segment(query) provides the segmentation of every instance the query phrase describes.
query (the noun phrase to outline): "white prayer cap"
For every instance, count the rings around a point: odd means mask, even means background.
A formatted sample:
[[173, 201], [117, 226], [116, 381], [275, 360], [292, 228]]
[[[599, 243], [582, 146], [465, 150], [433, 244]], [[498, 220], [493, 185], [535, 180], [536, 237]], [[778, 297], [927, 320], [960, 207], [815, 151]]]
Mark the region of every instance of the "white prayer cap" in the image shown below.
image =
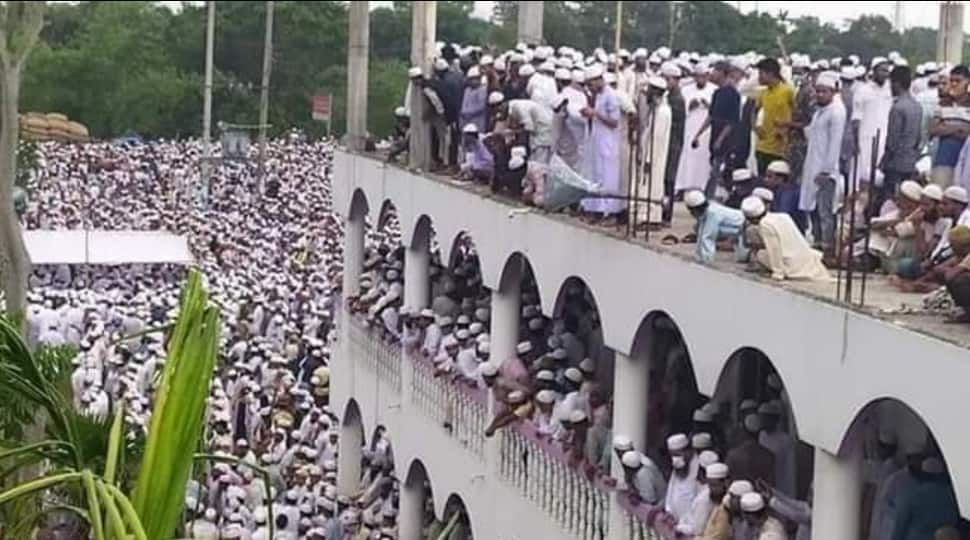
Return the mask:
[[621, 47], [617, 53], [617, 56], [621, 58], [629, 58], [630, 56], [630, 52], [626, 49]]
[[944, 194], [942, 188], [935, 184], [929, 184], [924, 186], [922, 190], [922, 197], [930, 199], [938, 202], [942, 201]]
[[527, 45], [523, 42], [518, 42], [515, 47], [515, 50], [520, 52], [524, 52], [528, 49]]
[[521, 77], [527, 77], [533, 75], [535, 72], [535, 68], [530, 64], [525, 64], [519, 67], [518, 74]]
[[623, 466], [628, 468], [635, 469], [642, 467], [642, 454], [635, 450], [630, 450], [623, 453], [621, 458], [621, 462]]
[[668, 450], [673, 451], [677, 451], [686, 449], [688, 447], [689, 443], [688, 439], [686, 435], [682, 433], [672, 435], [667, 438], [666, 443]]
[[484, 331], [484, 326], [481, 322], [476, 322], [469, 325], [468, 330], [471, 336], [476, 336], [480, 334]]
[[606, 84], [613, 84], [617, 82], [617, 78], [615, 74], [615, 73], [608, 71], [604, 73], [603, 77]]
[[849, 54], [848, 58], [853, 65], [857, 65], [860, 64], [860, 58], [858, 55], [854, 54]]
[[753, 178], [753, 173], [749, 169], [745, 168], [735, 169], [732, 173], [732, 180], [735, 182], [740, 182], [749, 180]]
[[918, 182], [911, 180], [905, 180], [900, 186], [900, 193], [909, 200], [916, 202], [920, 202], [923, 192], [922, 186]]
[[478, 63], [482, 66], [486, 66], [493, 65], [494, 61], [493, 57], [490, 55], [483, 55]]
[[571, 80], [571, 74], [569, 70], [565, 68], [557, 68], [555, 72], [554, 76], [556, 80], [568, 81]]
[[602, 77], [604, 72], [603, 66], [599, 64], [593, 64], [586, 69], [585, 75], [586, 81], [590, 81]]
[[564, 376], [568, 380], [574, 383], [582, 383], [584, 379], [583, 375], [581, 371], [575, 368], [568, 368], [565, 372]]
[[644, 58], [648, 56], [648, 51], [644, 48], [641, 47], [636, 49], [633, 54], [633, 58]]
[[510, 170], [517, 170], [521, 168], [526, 164], [524, 158], [517, 156], [513, 156], [509, 161], [508, 166]]
[[505, 98], [503, 93], [499, 91], [492, 91], [488, 97], [488, 105], [495, 105], [499, 104], [503, 102]]
[[536, 401], [540, 403], [547, 404], [551, 404], [555, 402], [556, 395], [554, 391], [548, 389], [539, 391], [536, 395]]
[[217, 514], [216, 510], [213, 508], [207, 508], [204, 513], [205, 519], [209, 521], [215, 521]]
[[854, 66], [843, 66], [840, 71], [840, 78], [851, 81], [856, 79], [858, 75]]
[[706, 468], [715, 463], [719, 462], [719, 457], [717, 453], [711, 450], [704, 450], [700, 452], [698, 459], [702, 467]]
[[543, 326], [543, 320], [539, 317], [535, 317], [530, 320], [529, 319], [528, 328], [534, 331], [541, 330]]
[[550, 370], [540, 370], [536, 375], [536, 379], [540, 381], [555, 381], [555, 374]]
[[416, 78], [422, 76], [423, 73], [421, 68], [414, 66], [416, 67], [411, 67], [408, 71], [408, 77], [411, 78]]
[[[519, 145], [521, 146], [515, 146], [511, 148], [510, 153], [511, 157], [520, 157], [525, 158], [527, 151], [526, 147]], [[525, 305], [522, 310], [522, 316], [526, 318], [531, 317], [538, 314], [538, 307], [531, 305]]]
[[766, 206], [763, 200], [756, 196], [749, 196], [744, 199], [741, 204], [741, 209], [744, 216], [750, 219], [756, 218], [762, 216], [766, 211]]
[[728, 475], [729, 470], [727, 465], [719, 462], [708, 465], [705, 470], [705, 474], [708, 479], [712, 479], [717, 480], [722, 479], [726, 479]]
[[770, 163], [767, 168], [767, 171], [788, 176], [791, 172], [789, 164], [783, 160], [775, 160]]
[[731, 483], [728, 490], [730, 494], [739, 497], [754, 491], [751, 483], [747, 480], [736, 480]]
[[678, 77], [682, 76], [682, 72], [680, 68], [673, 62], [664, 62], [661, 67], [660, 72], [662, 76], [667, 77]]
[[524, 341], [517, 344], [516, 349], [517, 354], [526, 354], [532, 351], [532, 343], [528, 341]]
[[[591, 373], [595, 371], [595, 365], [594, 361], [590, 358], [584, 358], [579, 365], [579, 369], [585, 373]], [[566, 353], [564, 349], [560, 349], [555, 352], [562, 351], [564, 358]]]
[[613, 438], [613, 448], [616, 450], [623, 450], [628, 451], [633, 450], [633, 444], [631, 439], [623, 435], [618, 435]]
[[495, 364], [490, 362], [486, 362], [479, 366], [479, 372], [482, 376], [487, 377], [493, 377], [497, 375], [499, 370], [498, 366]]
[[402, 106], [398, 106], [395, 110], [395, 116], [400, 117], [408, 117], [409, 115], [408, 111]]
[[448, 69], [448, 62], [442, 58], [438, 57], [434, 62], [434, 69], [437, 71], [444, 71]]
[[549, 55], [548, 50], [544, 47], [537, 47], [534, 52], [534, 58], [538, 60], [543, 60], [547, 59]]
[[713, 445], [713, 441], [711, 435], [708, 433], [697, 433], [692, 436], [691, 440], [691, 444], [694, 449], [701, 450], [710, 449]]
[[458, 331], [455, 335], [458, 340], [462, 341], [466, 340], [470, 338], [470, 334], [467, 330], [463, 329]]
[[471, 66], [468, 70], [466, 74], [466, 78], [476, 78], [481, 77], [480, 69], [476, 66]]
[[579, 83], [586, 83], [586, 72], [582, 69], [574, 69], [571, 73], [571, 78], [572, 82]]
[[791, 64], [793, 68], [808, 68], [810, 65], [810, 59], [807, 55], [795, 54], [791, 54], [792, 64]]
[[552, 73], [556, 71], [556, 66], [554, 62], [547, 60], [538, 66], [538, 71], [543, 72], [547, 72]]
[[872, 59], [870, 63], [870, 68], [873, 69], [877, 67], [878, 65], [888, 63], [889, 61], [886, 57], [877, 56]]
[[943, 192], [943, 196], [948, 199], [962, 203], [967, 204], [970, 200], [966, 189], [960, 186], [950, 186]]
[[494, 67], [496, 71], [501, 72], [507, 71], [506, 70], [506, 62], [504, 58], [498, 58], [494, 63]]
[[486, 342], [480, 342], [477, 349], [479, 353], [486, 354], [486, 355], [490, 353], [490, 347], [489, 342], [485, 341]]
[[509, 393], [508, 398], [509, 402], [515, 404], [519, 404], [525, 401], [525, 394], [521, 391], [517, 390]]
[[700, 206], [706, 203], [707, 201], [706, 197], [702, 191], [698, 190], [690, 190], [685, 193], [684, 198], [685, 205], [689, 208], [695, 208]]
[[824, 71], [816, 77], [816, 86], [821, 86], [833, 89], [837, 89], [840, 78], [839, 74], [833, 71]]
[[669, 59], [671, 56], [671, 48], [664, 46], [662, 46], [655, 51], [658, 56], [663, 59]]
[[449, 316], [441, 316], [438, 321], [438, 325], [442, 327], [450, 326], [454, 324], [454, 320]]
[[485, 322], [489, 319], [490, 313], [489, 308], [477, 308], [474, 314], [476, 319], [481, 322]]
[[419, 315], [423, 318], [434, 318], [434, 314], [432, 310], [428, 308], [425, 308], [421, 310]]
[[569, 422], [575, 424], [583, 422], [587, 420], [587, 416], [585, 412], [581, 409], [574, 409], [570, 414], [569, 418]]
[[936, 457], [930, 457], [923, 460], [921, 467], [922, 471], [925, 473], [937, 475], [945, 473], [945, 466], [942, 460]]
[[468, 134], [478, 134], [479, 130], [476, 124], [472, 123], [467, 123], [463, 128], [463, 133]]
[[750, 492], [752, 493], [747, 493], [742, 496], [740, 503], [742, 511], [751, 513], [762, 511], [765, 507], [764, 499], [760, 493]]
[[713, 421], [713, 416], [707, 409], [699, 408], [693, 412], [693, 421], [698, 422], [704, 422], [708, 423]]
[[774, 201], [774, 193], [770, 189], [763, 187], [757, 187], [752, 191], [752, 195], [760, 199], [766, 203], [770, 203]]

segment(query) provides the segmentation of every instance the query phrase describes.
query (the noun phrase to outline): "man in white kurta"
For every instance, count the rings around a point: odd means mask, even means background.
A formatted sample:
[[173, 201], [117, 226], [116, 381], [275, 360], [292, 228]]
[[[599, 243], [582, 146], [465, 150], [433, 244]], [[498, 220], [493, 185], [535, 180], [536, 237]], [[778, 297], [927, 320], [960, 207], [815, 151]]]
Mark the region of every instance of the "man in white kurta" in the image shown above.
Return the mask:
[[819, 251], [812, 249], [791, 218], [787, 213], [768, 213], [765, 203], [759, 197], [751, 196], [742, 201], [742, 211], [745, 215], [749, 229], [754, 228], [758, 242], [753, 242], [749, 245], [753, 255], [752, 260], [771, 273], [772, 278], [778, 280], [793, 279], [825, 281], [830, 279], [829, 273], [821, 261], [822, 255]]
[[[710, 131], [705, 129], [698, 139], [699, 144], [695, 147], [689, 144], [685, 144], [681, 153], [675, 181], [675, 191], [680, 192], [693, 189], [704, 190], [710, 174], [710, 154], [709, 143]], [[696, 134], [707, 119], [715, 88], [713, 84], [707, 81], [708, 67], [700, 65], [695, 70], [695, 82], [683, 88], [683, 95], [687, 110], [685, 121], [685, 134]]]
[[648, 79], [647, 87], [640, 95], [639, 103], [640, 121], [640, 140], [639, 157], [642, 169], [638, 188], [635, 194], [638, 198], [649, 198], [651, 203], [637, 203], [636, 224], [647, 224], [649, 211], [649, 221], [661, 222], [664, 191], [664, 185], [672, 122], [672, 112], [666, 97], [667, 83], [662, 77], [653, 76]]
[[[586, 75], [588, 88], [596, 94], [594, 106], [585, 108], [583, 114], [592, 121], [591, 139], [592, 180], [599, 185], [601, 193], [605, 195], [621, 195], [624, 187], [620, 185], [620, 155], [622, 134], [619, 129], [622, 115], [616, 93], [603, 80], [604, 69], [599, 64], [588, 68]], [[583, 211], [607, 217], [618, 214], [623, 208], [623, 201], [618, 199], [588, 198], [582, 201]]]
[[588, 106], [588, 99], [583, 85], [585, 81], [585, 72], [581, 70], [574, 70], [571, 75], [573, 81], [560, 92], [560, 100], [566, 100], [565, 106], [561, 113], [562, 125], [556, 145], [556, 152], [559, 157], [576, 172], [589, 180], [591, 173], [589, 154], [590, 122], [581, 112]]
[[871, 178], [873, 154], [873, 142], [878, 134], [879, 138], [874, 162], [879, 165], [884, 150], [888, 127], [889, 112], [893, 103], [891, 88], [888, 79], [890, 64], [885, 58], [878, 57], [872, 60], [872, 78], [857, 89], [853, 95], [853, 105], [852, 122], [858, 122], [858, 139], [859, 149], [857, 165], [857, 173], [859, 182], [868, 182], [874, 180], [881, 183], [881, 173], [876, 166], [876, 178]]
[[845, 133], [846, 110], [840, 99], [835, 99], [835, 89], [839, 77], [831, 72], [824, 72], [816, 78], [816, 101], [817, 107], [810, 124], [804, 129], [808, 144], [802, 171], [799, 209], [811, 216], [812, 234], [815, 241], [828, 251], [834, 249], [835, 221], [834, 213], [836, 209], [835, 197], [840, 176], [839, 161], [841, 153], [842, 139]]

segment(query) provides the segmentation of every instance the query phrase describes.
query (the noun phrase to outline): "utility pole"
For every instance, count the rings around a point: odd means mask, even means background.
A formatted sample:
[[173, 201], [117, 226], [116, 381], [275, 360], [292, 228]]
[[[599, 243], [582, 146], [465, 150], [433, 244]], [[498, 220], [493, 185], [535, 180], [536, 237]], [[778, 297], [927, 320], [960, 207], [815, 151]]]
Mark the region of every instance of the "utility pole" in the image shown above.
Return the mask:
[[[350, 150], [361, 152], [365, 150], [367, 137], [368, 95], [369, 35], [369, 1], [354, 1], [349, 3], [348, 56], [348, 75], [346, 111], [348, 143]], [[417, 9], [416, 2], [411, 10]], [[412, 138], [414, 132], [412, 122]]]
[[675, 1], [671, 1], [668, 3], [669, 9], [669, 18], [668, 22], [669, 28], [669, 37], [667, 46], [672, 49], [673, 48], [674, 38], [676, 28], [676, 15], [678, 4], [679, 3]]
[[618, 53], [621, 47], [622, 29], [623, 0], [617, 0], [616, 5], [615, 37], [614, 48], [614, 52]]
[[207, 203], [211, 178], [212, 162], [211, 126], [212, 108], [213, 62], [214, 46], [215, 12], [215, 0], [208, 0], [207, 5], [207, 19], [205, 65], [203, 125], [203, 157], [201, 168], [204, 195], [204, 199]]
[[263, 58], [263, 67], [260, 100], [259, 125], [259, 190], [261, 194], [264, 179], [268, 115], [270, 78], [272, 65], [272, 49], [274, 0], [267, 0], [266, 8], [265, 36]]

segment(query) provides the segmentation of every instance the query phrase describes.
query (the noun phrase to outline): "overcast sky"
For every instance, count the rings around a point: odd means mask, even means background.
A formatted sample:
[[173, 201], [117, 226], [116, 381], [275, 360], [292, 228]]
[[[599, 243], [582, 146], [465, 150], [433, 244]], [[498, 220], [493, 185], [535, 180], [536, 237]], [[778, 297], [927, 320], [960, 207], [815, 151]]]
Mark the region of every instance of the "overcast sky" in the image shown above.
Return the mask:
[[[825, 21], [837, 24], [842, 23], [847, 19], [853, 19], [864, 14], [880, 14], [892, 20], [895, 2], [880, 1], [831, 2], [815, 1], [733, 1], [728, 3], [735, 6], [739, 5], [743, 13], [757, 9], [774, 14], [783, 9], [788, 11], [790, 17], [797, 17], [805, 15], [814, 15]], [[906, 26], [916, 26], [937, 27], [939, 14], [938, 2], [904, 1], [903, 6], [903, 21]], [[490, 17], [494, 2], [486, 1], [477, 1], [475, 8], [476, 14], [485, 18]], [[965, 28], [970, 30], [970, 13], [965, 18]]]

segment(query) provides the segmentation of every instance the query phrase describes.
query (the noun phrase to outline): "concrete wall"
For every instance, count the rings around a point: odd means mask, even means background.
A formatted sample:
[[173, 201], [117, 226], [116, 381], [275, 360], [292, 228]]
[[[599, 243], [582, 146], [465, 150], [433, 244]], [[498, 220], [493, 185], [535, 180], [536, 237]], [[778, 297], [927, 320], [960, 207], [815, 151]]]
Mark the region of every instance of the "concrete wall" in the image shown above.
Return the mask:
[[485, 285], [495, 289], [509, 256], [519, 252], [528, 259], [535, 273], [545, 313], [551, 314], [559, 287], [569, 276], [581, 276], [596, 298], [602, 317], [605, 343], [614, 350], [629, 354], [641, 323], [653, 311], [669, 314], [684, 335], [701, 392], [711, 395], [731, 354], [744, 346], [759, 349], [774, 363], [789, 393], [801, 440], [836, 454], [853, 420], [866, 405], [880, 398], [895, 398], [915, 410], [929, 426], [948, 460], [957, 496], [965, 515], [970, 507], [970, 462], [961, 460], [970, 450], [960, 398], [970, 377], [970, 353], [965, 349], [842, 307], [659, 252], [571, 224], [563, 218], [532, 211], [520, 213], [517, 207], [396, 168], [367, 157], [338, 152], [335, 158], [334, 205], [346, 216], [355, 193], [365, 198], [373, 214], [387, 198], [394, 202], [402, 224], [402, 241], [408, 242], [420, 215], [429, 215], [442, 249], [442, 260], [449, 260], [452, 239], [462, 230], [470, 233], [479, 252]]

